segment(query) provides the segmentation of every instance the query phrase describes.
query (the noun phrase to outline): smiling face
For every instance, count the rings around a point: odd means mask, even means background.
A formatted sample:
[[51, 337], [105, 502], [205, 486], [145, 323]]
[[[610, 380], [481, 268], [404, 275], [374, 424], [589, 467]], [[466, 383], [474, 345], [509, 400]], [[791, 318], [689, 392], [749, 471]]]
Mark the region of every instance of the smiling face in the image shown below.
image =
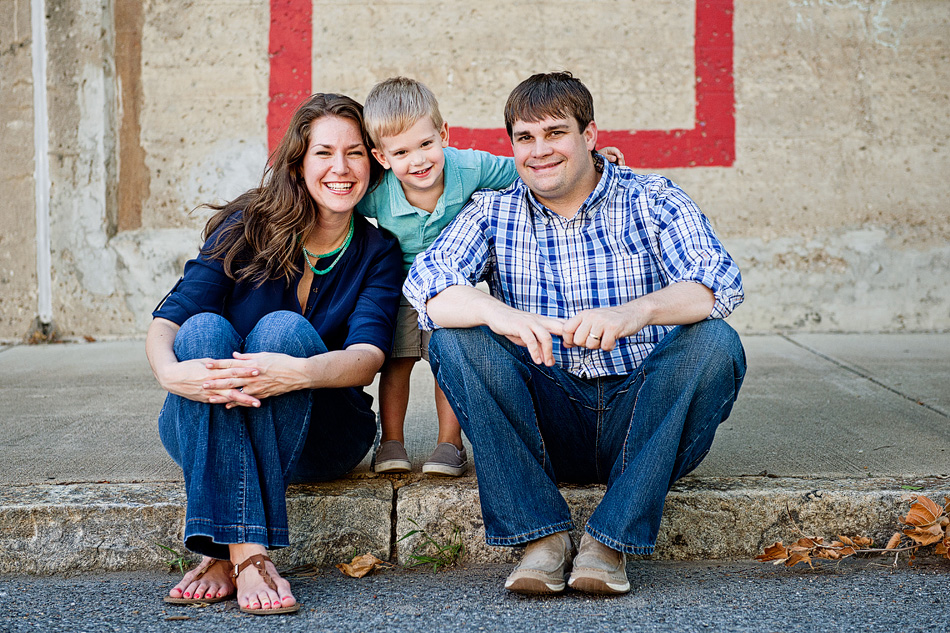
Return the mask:
[[370, 158], [359, 127], [355, 121], [337, 116], [326, 116], [312, 121], [308, 149], [303, 161], [303, 175], [307, 188], [321, 215], [326, 214], [351, 212], [367, 190], [370, 179]]
[[445, 122], [438, 130], [428, 116], [419, 118], [408, 130], [396, 135], [379, 137], [379, 149], [373, 148], [373, 154], [385, 169], [392, 169], [393, 173], [400, 182], [408, 198], [414, 192], [428, 192], [434, 187], [441, 186], [443, 181], [443, 170], [445, 161], [443, 149], [448, 146], [448, 127]]
[[539, 201], [560, 215], [571, 217], [597, 185], [599, 179], [591, 153], [596, 143], [597, 131], [596, 125], [592, 120], [583, 131], [579, 130], [577, 119], [546, 117], [536, 122], [515, 121], [512, 127], [512, 143], [516, 168], [521, 178]]

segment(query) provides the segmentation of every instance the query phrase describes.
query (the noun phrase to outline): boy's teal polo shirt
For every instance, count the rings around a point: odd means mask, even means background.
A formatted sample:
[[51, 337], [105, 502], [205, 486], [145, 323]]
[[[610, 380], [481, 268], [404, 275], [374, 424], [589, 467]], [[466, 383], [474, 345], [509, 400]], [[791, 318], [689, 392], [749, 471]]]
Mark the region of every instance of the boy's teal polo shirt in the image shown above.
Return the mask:
[[455, 218], [474, 192], [483, 189], [504, 189], [518, 177], [512, 158], [495, 156], [489, 153], [470, 149], [461, 150], [447, 146], [444, 150], [445, 159], [444, 172], [444, 189], [433, 212], [429, 213], [410, 204], [406, 199], [400, 181], [387, 169], [378, 187], [364, 197], [357, 207], [357, 211], [364, 216], [376, 219], [379, 226], [391, 232], [397, 238], [402, 251], [404, 268], [407, 272], [417, 254], [425, 250], [448, 224]]

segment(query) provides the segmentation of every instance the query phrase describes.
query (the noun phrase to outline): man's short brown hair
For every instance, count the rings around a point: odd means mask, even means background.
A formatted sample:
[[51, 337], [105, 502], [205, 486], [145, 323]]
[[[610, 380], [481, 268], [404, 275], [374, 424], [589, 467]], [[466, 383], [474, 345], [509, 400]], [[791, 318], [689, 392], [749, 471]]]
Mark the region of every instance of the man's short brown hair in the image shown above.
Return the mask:
[[569, 72], [540, 73], [533, 75], [516, 86], [509, 96], [505, 108], [505, 120], [508, 136], [511, 137], [513, 125], [516, 121], [535, 122], [548, 117], [555, 118], [567, 118], [572, 117], [577, 121], [580, 131], [585, 130], [590, 122], [594, 120], [593, 100], [590, 92], [583, 83]]

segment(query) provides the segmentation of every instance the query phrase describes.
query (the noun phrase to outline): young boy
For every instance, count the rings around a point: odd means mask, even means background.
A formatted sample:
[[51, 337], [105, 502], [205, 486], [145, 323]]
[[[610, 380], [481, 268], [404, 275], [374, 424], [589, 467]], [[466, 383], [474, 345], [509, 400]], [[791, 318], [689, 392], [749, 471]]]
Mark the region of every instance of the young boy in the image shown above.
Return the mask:
[[[406, 273], [416, 255], [428, 247], [468, 201], [474, 191], [484, 188], [501, 189], [511, 184], [517, 176], [512, 160], [473, 150], [462, 151], [448, 147], [448, 127], [441, 117], [435, 95], [422, 83], [400, 76], [378, 83], [366, 97], [363, 119], [375, 147], [371, 152], [386, 170], [381, 183], [361, 201], [357, 210], [394, 234], [399, 241]], [[404, 423], [408, 404], [410, 376], [414, 364], [421, 358], [428, 360], [428, 333], [419, 329], [415, 310], [404, 300], [399, 310], [392, 354], [381, 372], [379, 389], [382, 435], [373, 470], [380, 473], [408, 472], [411, 465], [404, 446]], [[458, 422], [440, 388], [436, 383], [435, 397], [439, 428], [436, 449], [423, 466], [423, 473], [460, 477], [468, 467]]]
[[[434, 94], [422, 82], [395, 76], [374, 86], [365, 100], [364, 119], [367, 131], [375, 146], [371, 153], [386, 170], [380, 185], [364, 197], [356, 209], [365, 216], [375, 218], [379, 226], [388, 230], [397, 237], [403, 254], [404, 273], [408, 271], [416, 255], [426, 249], [456, 216], [474, 192], [480, 189], [504, 189], [518, 177], [512, 159], [474, 150], [460, 150], [449, 147], [449, 129], [440, 114]], [[375, 473], [409, 472], [411, 464], [404, 446], [404, 423], [408, 405], [410, 376], [414, 364], [421, 358], [428, 360], [428, 342], [430, 333], [419, 329], [416, 312], [404, 298], [399, 310], [392, 354], [382, 370], [379, 387], [381, 428], [381, 442], [375, 458]], [[443, 392], [436, 383], [435, 394], [438, 423], [437, 447], [422, 468], [423, 473], [458, 477], [466, 471], [467, 461], [459, 424]], [[619, 150], [607, 148], [610, 160], [624, 162]]]

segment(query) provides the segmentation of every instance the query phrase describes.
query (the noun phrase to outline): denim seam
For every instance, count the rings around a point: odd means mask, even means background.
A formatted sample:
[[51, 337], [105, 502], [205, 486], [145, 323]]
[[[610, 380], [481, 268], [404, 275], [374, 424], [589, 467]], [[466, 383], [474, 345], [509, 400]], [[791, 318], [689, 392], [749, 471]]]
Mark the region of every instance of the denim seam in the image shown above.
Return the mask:
[[[448, 400], [451, 396], [452, 402], [456, 405], [451, 407], [453, 412], [460, 411], [468, 424], [469, 418], [466, 410], [460, 406], [458, 400], [452, 392], [447, 389], [442, 389], [442, 390]], [[433, 362], [441, 369], [442, 364], [437, 354], [430, 351], [430, 363]], [[438, 386], [441, 388], [441, 385], [439, 384], [438, 375], [434, 375], [433, 378]]]
[[280, 548], [289, 546], [290, 542], [289, 538], [290, 530], [285, 528], [269, 528], [265, 526], [257, 525], [252, 526], [231, 524], [221, 525], [206, 519], [192, 519], [185, 522], [185, 541], [194, 538], [208, 538], [212, 543], [225, 546], [235, 543], [254, 543], [270, 548]]
[[304, 412], [305, 416], [304, 418], [307, 422], [306, 428], [298, 437], [298, 442], [294, 449], [292, 455], [296, 455], [298, 459], [289, 460], [287, 466], [286, 470], [282, 472], [282, 477], [284, 482], [285, 488], [296, 466], [297, 462], [302, 455], [304, 446], [309, 433], [309, 422], [312, 409], [312, 405], [313, 397], [312, 390], [307, 390], [307, 405]]
[[486, 536], [486, 543], [495, 546], [514, 546], [521, 545], [558, 532], [567, 531], [574, 529], [573, 522], [569, 520], [539, 528], [526, 532], [506, 537], [490, 536]]
[[[546, 468], [547, 458], [546, 444], [540, 426], [538, 410], [534, 404], [534, 400], [532, 397], [532, 405], [534, 409], [534, 422], [537, 435], [540, 440], [540, 465], [543, 470]], [[553, 375], [549, 375], [544, 369], [537, 367], [535, 368], [543, 377], [560, 386], [560, 383], [555, 379]], [[531, 390], [529, 386], [532, 380], [532, 372], [529, 367], [526, 372], [526, 384], [530, 396]], [[526, 359], [515, 356], [514, 357], [522, 366], [527, 367]]]
[[[712, 423], [708, 421], [699, 431], [694, 439], [690, 444], [677, 454], [677, 458], [687, 453], [695, 445], [699, 438], [704, 436], [705, 431]], [[696, 467], [705, 457], [709, 452], [708, 448], [703, 454], [684, 467], [683, 472], [688, 473]], [[723, 403], [717, 411], [717, 415], [709, 420], [718, 419], [722, 421], [721, 411], [728, 405], [735, 400], [735, 393], [732, 398]]]
[[644, 546], [636, 546], [626, 545], [592, 528], [589, 523], [585, 526], [585, 530], [591, 537], [610, 548], [619, 551], [629, 554], [640, 555], [651, 555], [654, 551], [656, 545]]
[[622, 452], [622, 460], [621, 473], [625, 472], [628, 460], [628, 452], [629, 438], [633, 424], [639, 399], [640, 392], [645, 384], [645, 375], [642, 371], [638, 373], [642, 376], [642, 379], [636, 393], [633, 405], [631, 409], [630, 418], [628, 425], [627, 433], [625, 434]]
[[540, 441], [540, 465], [542, 470], [546, 470], [547, 457], [546, 444], [544, 437], [541, 431], [537, 411], [535, 411], [535, 428]]
[[604, 394], [603, 381], [599, 379], [596, 381], [597, 387], [597, 406], [595, 410], [596, 414], [596, 422], [594, 449], [595, 469], [598, 482], [603, 480], [601, 469], [601, 459], [600, 442], [605, 408], [604, 405]]
[[[241, 474], [239, 491], [240, 501], [240, 514], [242, 525], [246, 524], [247, 514], [247, 497], [248, 479], [247, 460], [248, 456], [246, 454], [248, 442], [246, 425], [247, 421], [242, 417], [242, 424], [240, 428], [241, 450]], [[242, 537], [246, 539], [245, 528], [240, 526], [238, 531]]]
[[186, 521], [186, 525], [199, 525], [221, 530], [231, 530], [238, 529], [245, 530], [251, 533], [259, 533], [264, 534], [268, 533], [285, 534], [290, 534], [290, 528], [274, 528], [261, 525], [248, 526], [245, 524], [219, 524], [210, 519], [202, 518], [191, 518]]

